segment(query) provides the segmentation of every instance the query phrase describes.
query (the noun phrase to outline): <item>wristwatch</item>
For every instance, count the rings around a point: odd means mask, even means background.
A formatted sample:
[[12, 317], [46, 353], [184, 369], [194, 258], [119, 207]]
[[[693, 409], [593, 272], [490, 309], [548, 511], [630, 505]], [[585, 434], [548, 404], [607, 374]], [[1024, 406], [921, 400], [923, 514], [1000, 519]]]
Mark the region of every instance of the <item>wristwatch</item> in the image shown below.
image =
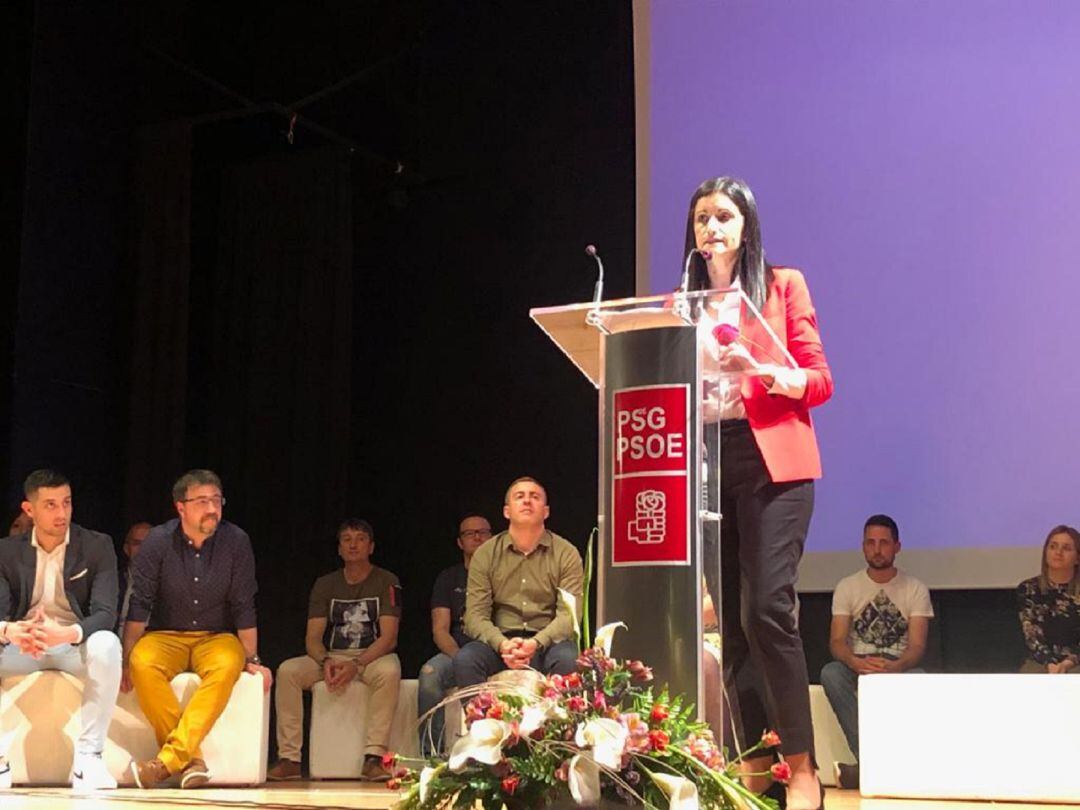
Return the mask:
[[262, 661], [257, 653], [246, 658], [246, 664], [252, 664], [258, 666], [262, 666]]

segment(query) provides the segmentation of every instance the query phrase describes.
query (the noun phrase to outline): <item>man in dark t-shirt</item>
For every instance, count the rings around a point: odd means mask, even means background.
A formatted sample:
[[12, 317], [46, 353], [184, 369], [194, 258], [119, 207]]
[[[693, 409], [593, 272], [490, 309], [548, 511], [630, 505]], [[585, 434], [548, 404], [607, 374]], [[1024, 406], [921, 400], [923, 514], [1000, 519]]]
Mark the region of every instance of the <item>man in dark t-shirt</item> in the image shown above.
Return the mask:
[[[463, 562], [445, 569], [438, 575], [432, 592], [431, 609], [433, 640], [440, 651], [422, 666], [419, 675], [418, 713], [420, 717], [437, 706], [454, 686], [453, 660], [461, 646], [473, 639], [465, 634], [463, 621], [464, 617], [468, 567], [474, 552], [493, 534], [487, 519], [477, 515], [469, 515], [460, 522], [456, 541], [463, 554]], [[441, 708], [420, 724], [420, 749], [423, 756], [430, 756], [441, 749], [444, 727], [444, 712]]]
[[302, 692], [322, 679], [332, 693], [342, 690], [355, 678], [371, 688], [362, 778], [371, 781], [386, 781], [391, 774], [380, 762], [389, 742], [390, 730], [397, 704], [401, 672], [396, 647], [401, 610], [401, 589], [397, 576], [370, 563], [375, 544], [373, 530], [367, 521], [349, 518], [338, 529], [338, 552], [345, 566], [316, 580], [310, 595], [305, 645], [308, 654], [287, 660], [279, 666], [276, 695], [278, 761], [267, 773], [271, 781], [300, 779], [303, 726]]

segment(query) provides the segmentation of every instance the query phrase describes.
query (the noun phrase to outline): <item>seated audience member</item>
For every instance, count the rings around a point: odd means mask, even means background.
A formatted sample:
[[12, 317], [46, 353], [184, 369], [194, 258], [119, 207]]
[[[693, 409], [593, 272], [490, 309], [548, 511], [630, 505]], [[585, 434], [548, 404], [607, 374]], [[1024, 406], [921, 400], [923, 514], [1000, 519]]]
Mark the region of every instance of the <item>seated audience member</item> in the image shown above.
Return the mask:
[[533, 477], [515, 479], [505, 494], [504, 513], [510, 526], [476, 550], [469, 569], [464, 630], [473, 640], [463, 646], [454, 660], [454, 678], [459, 688], [483, 682], [503, 669], [535, 668], [545, 674], [569, 674], [575, 670], [577, 654], [573, 616], [559, 596], [559, 588], [567, 591], [575, 598], [580, 616], [583, 582], [583, 567], [580, 554], [571, 543], [547, 530], [544, 525], [550, 511], [545, 490]]
[[8, 535], [13, 536], [25, 534], [29, 533], [33, 527], [33, 523], [31, 517], [21, 509], [13, 516], [9, 529]]
[[[460, 521], [456, 542], [462, 553], [462, 562], [443, 570], [436, 579], [431, 597], [431, 615], [433, 640], [440, 651], [420, 668], [419, 679], [418, 713], [421, 717], [437, 705], [454, 686], [453, 660], [462, 646], [471, 640], [464, 630], [464, 617], [469, 566], [474, 553], [492, 534], [488, 519], [473, 514]], [[427, 757], [441, 749], [444, 729], [444, 711], [440, 709], [431, 716], [430, 721], [420, 726], [420, 748], [422, 756]]]
[[[222, 518], [225, 503], [220, 478], [210, 470], [191, 470], [178, 479], [171, 493], [179, 517], [151, 529], [132, 563], [133, 588], [123, 632], [124, 663], [123, 691], [135, 689], [140, 706], [155, 734], [160, 750], [156, 758], [131, 763], [131, 773], [138, 788], [154, 788], [179, 773], [180, 788], [189, 789], [204, 785], [212, 778], [200, 751], [201, 743], [227, 705], [234, 686], [243, 671], [261, 675], [267, 691], [273, 679], [269, 670], [262, 666], [257, 651], [256, 591], [255, 562], [248, 533]], [[202, 681], [182, 713], [170, 681], [184, 671], [194, 671]]]
[[[80, 733], [76, 743], [70, 777], [72, 787], [78, 790], [113, 789], [118, 785], [101, 759], [121, 680], [121, 648], [113, 631], [117, 598], [116, 560], [111, 538], [72, 523], [72, 493], [68, 479], [51, 470], [36, 470], [25, 479], [23, 507], [32, 524], [30, 531], [0, 541], [0, 648], [0, 678], [46, 670], [66, 671], [83, 681]], [[10, 768], [0, 755], [0, 789], [11, 786]]]
[[[888, 515], [873, 515], [865, 522], [862, 547], [868, 568], [842, 579], [834, 590], [830, 636], [830, 651], [835, 660], [825, 665], [821, 673], [821, 683], [855, 757], [859, 756], [858, 723], [858, 675], [877, 673], [920, 672], [917, 667], [925, 652], [930, 619], [934, 616], [928, 589], [923, 583], [899, 570], [894, 563], [901, 546], [897, 523]], [[859, 786], [858, 764], [835, 763], [837, 783], [842, 788], [853, 789]]]
[[133, 585], [131, 574], [132, 562], [140, 549], [142, 544], [152, 527], [150, 523], [141, 521], [133, 524], [127, 531], [122, 548], [125, 562], [119, 572], [119, 594], [117, 628], [117, 633], [122, 633], [123, 625], [127, 617]]
[[321, 680], [332, 693], [342, 691], [356, 678], [371, 688], [362, 778], [369, 781], [387, 781], [392, 774], [380, 762], [387, 750], [392, 722], [397, 704], [401, 674], [400, 662], [395, 652], [401, 613], [401, 587], [395, 575], [370, 563], [375, 547], [374, 531], [367, 521], [352, 518], [343, 522], [337, 532], [338, 552], [345, 566], [316, 580], [310, 594], [305, 640], [306, 655], [285, 660], [279, 667], [275, 701], [277, 720], [277, 743], [279, 759], [269, 771], [268, 778], [275, 781], [300, 779], [301, 771], [303, 724], [302, 692]]
[[1080, 532], [1070, 526], [1060, 525], [1051, 530], [1043, 546], [1041, 574], [1023, 582], [1017, 587], [1018, 617], [1029, 654], [1019, 671], [1026, 673], [1080, 673], [1080, 567]]

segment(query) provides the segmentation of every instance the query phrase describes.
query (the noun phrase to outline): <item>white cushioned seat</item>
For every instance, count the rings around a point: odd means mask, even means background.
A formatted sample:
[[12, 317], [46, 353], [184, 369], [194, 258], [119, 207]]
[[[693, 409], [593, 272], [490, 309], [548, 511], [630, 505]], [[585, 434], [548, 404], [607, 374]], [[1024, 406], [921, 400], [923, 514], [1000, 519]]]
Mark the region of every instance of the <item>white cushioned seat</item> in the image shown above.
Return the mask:
[[[2, 679], [0, 683], [0, 739], [13, 732], [8, 754], [15, 785], [68, 785], [74, 745], [80, 731], [81, 681], [70, 675], [53, 670]], [[261, 676], [242, 673], [224, 712], [202, 744], [202, 752], [212, 775], [211, 785], [257, 785], [265, 781], [269, 723], [269, 696], [263, 689]], [[119, 696], [103, 754], [108, 770], [122, 783], [128, 780], [128, 766], [132, 759], [143, 760], [156, 756], [158, 745], [133, 691]], [[171, 683], [182, 707], [186, 705], [201, 681], [194, 673], [181, 673]]]
[[[353, 680], [341, 693], [331, 694], [322, 680], [314, 685], [312, 693], [309, 772], [313, 779], [355, 779], [360, 777], [367, 737], [367, 710], [371, 690], [361, 682]], [[417, 728], [418, 682], [414, 679], [400, 681], [398, 701], [391, 727], [389, 750], [408, 757], [417, 757], [419, 753]]]

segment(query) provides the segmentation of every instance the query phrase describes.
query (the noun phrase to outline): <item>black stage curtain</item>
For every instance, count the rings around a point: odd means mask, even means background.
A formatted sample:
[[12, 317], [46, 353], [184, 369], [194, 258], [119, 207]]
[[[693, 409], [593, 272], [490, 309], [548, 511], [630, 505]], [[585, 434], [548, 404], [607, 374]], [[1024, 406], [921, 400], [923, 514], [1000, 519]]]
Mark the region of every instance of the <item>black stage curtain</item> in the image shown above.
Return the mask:
[[184, 462], [187, 373], [191, 217], [192, 145], [190, 127], [185, 121], [141, 129], [138, 134], [133, 190], [133, 307], [130, 342], [130, 374], [124, 509], [125, 524], [144, 519], [154, 524], [172, 516], [169, 491]]
[[189, 299], [190, 316], [187, 465], [211, 467], [221, 474], [228, 503], [226, 515], [250, 533], [257, 557], [262, 654], [271, 663], [302, 650], [308, 591], [315, 576], [331, 569], [336, 561], [334, 531], [346, 504], [350, 430], [352, 298], [352, 206], [348, 164], [339, 152], [319, 152], [297, 155], [274, 155], [202, 172], [196, 182], [196, 205], [208, 207], [195, 215], [193, 276]]

